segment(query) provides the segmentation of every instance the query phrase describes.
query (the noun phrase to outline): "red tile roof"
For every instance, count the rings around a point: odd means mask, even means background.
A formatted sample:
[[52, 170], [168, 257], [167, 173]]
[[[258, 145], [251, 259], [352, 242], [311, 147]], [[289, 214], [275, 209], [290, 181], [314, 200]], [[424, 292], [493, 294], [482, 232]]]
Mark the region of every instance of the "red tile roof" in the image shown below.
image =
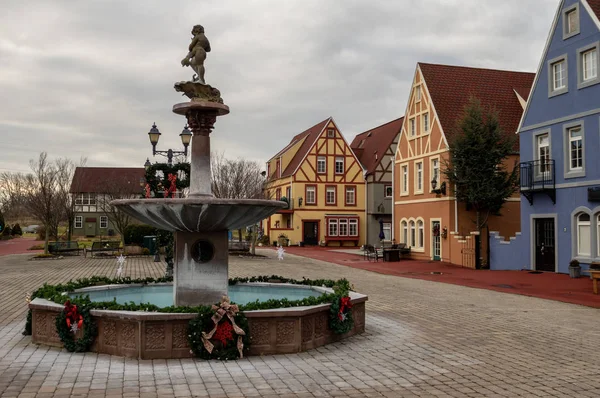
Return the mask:
[[499, 123], [505, 134], [512, 135], [516, 132], [523, 112], [523, 108], [515, 94], [516, 90], [526, 101], [536, 74], [531, 73], [486, 69], [467, 67], [419, 63], [427, 88], [447, 139], [451, 138], [456, 129], [457, 124], [464, 112], [464, 108], [471, 97], [477, 97], [484, 108], [495, 109], [499, 115]]
[[123, 168], [101, 167], [77, 167], [74, 174], [70, 190], [71, 193], [102, 193], [106, 192], [108, 187], [115, 192], [130, 194], [142, 193], [143, 187], [139, 184], [144, 181], [145, 175], [145, 168]]
[[400, 132], [403, 124], [404, 116], [362, 133], [356, 136], [350, 145], [368, 175], [373, 173], [383, 158], [387, 150]]
[[333, 119], [330, 117], [315, 125], [303, 132], [295, 136], [286, 147], [276, 155], [276, 157], [280, 155], [292, 145], [305, 138], [304, 142], [302, 144], [290, 162], [282, 173], [281, 177], [286, 177], [291, 176], [310, 150], [318, 137], [325, 127]]
[[600, 0], [587, 0], [588, 3], [593, 12], [595, 13], [596, 17], [600, 19]]

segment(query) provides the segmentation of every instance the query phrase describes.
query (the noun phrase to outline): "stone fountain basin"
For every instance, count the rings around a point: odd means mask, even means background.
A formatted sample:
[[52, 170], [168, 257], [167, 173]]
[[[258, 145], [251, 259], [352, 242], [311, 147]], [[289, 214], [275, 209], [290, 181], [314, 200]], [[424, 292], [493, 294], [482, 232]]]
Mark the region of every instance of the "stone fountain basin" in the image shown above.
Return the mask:
[[243, 228], [267, 218], [278, 210], [286, 207], [287, 203], [275, 200], [243, 199], [221, 199], [210, 197], [194, 197], [190, 198], [138, 199], [123, 199], [115, 200], [110, 203], [129, 215], [140, 221], [157, 228], [172, 231], [205, 232], [231, 230]]
[[[98, 333], [91, 350], [98, 353], [142, 359], [192, 358], [187, 338], [187, 325], [197, 314], [189, 313], [166, 313], [133, 311], [90, 310], [91, 315], [98, 327]], [[252, 343], [249, 355], [263, 355], [296, 353], [319, 347], [365, 331], [365, 306], [368, 296], [350, 291], [354, 328], [344, 335], [334, 334], [329, 327], [330, 303], [310, 306], [251, 311], [244, 312], [248, 320], [249, 330]], [[62, 347], [55, 325], [55, 318], [63, 309], [62, 305], [38, 297], [28, 305], [32, 312], [32, 343]], [[312, 287], [323, 292], [331, 292], [330, 288]], [[274, 284], [278, 286], [288, 286], [293, 289], [295, 285]], [[268, 283], [257, 283], [254, 285], [272, 285]], [[77, 337], [81, 337], [84, 333], [79, 330]], [[106, 286], [93, 288], [109, 288]]]

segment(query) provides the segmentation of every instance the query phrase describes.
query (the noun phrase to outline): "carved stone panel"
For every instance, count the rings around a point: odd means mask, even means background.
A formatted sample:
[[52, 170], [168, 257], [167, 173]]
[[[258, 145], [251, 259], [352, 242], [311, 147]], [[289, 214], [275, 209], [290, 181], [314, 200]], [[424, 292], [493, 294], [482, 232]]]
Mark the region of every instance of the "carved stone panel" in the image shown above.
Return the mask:
[[328, 318], [326, 314], [318, 314], [315, 318], [315, 330], [314, 335], [316, 339], [323, 337], [326, 333], [328, 329]]
[[135, 349], [137, 344], [136, 333], [136, 325], [132, 323], [123, 323], [121, 329], [120, 339], [122, 347], [126, 349]]
[[352, 311], [353, 313], [354, 321], [357, 326], [361, 326], [364, 325], [365, 321], [365, 307], [364, 303], [362, 303], [355, 306]]
[[172, 347], [178, 349], [185, 348], [189, 347], [188, 343], [187, 334], [187, 324], [174, 324], [172, 328]]
[[146, 349], [166, 349], [165, 338], [165, 325], [147, 325], [145, 329], [145, 345]]
[[293, 321], [278, 321], [276, 329], [276, 345], [287, 344], [291, 344], [294, 342], [295, 322]]
[[107, 321], [103, 321], [103, 342], [105, 346], [117, 347], [117, 340], [116, 321], [111, 321], [105, 320]]
[[39, 311], [34, 311], [32, 317], [34, 326], [33, 331], [36, 337], [47, 337], [48, 331], [48, 320], [49, 318], [46, 313]]
[[270, 345], [270, 329], [268, 321], [252, 321], [250, 325], [250, 333], [252, 340], [253, 345]]
[[302, 342], [304, 343], [312, 340], [313, 338], [313, 331], [315, 323], [315, 318], [313, 317], [304, 317], [301, 322], [302, 322]]

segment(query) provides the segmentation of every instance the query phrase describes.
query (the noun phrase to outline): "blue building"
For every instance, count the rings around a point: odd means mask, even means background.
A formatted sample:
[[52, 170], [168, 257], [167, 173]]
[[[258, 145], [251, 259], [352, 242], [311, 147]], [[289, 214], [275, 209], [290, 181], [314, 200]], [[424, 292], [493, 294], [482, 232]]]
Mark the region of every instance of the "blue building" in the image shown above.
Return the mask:
[[578, 259], [584, 270], [591, 261], [600, 261], [600, 149], [600, 69], [599, 65], [600, 35], [600, 0], [562, 0], [558, 8], [519, 129], [520, 148], [521, 234], [506, 242], [499, 237], [491, 237], [491, 269], [529, 269], [566, 273], [571, 259]]

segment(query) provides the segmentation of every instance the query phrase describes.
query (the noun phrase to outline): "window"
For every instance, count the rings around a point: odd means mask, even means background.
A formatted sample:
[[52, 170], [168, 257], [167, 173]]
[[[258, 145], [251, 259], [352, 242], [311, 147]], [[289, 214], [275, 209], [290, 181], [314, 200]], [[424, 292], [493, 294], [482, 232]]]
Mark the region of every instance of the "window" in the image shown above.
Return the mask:
[[596, 217], [597, 221], [597, 232], [596, 230], [597, 238], [597, 256], [600, 257], [600, 215], [599, 215]]
[[431, 162], [431, 180], [435, 180], [438, 188], [441, 184], [440, 183], [439, 164], [439, 159], [432, 159]]
[[358, 236], [358, 220], [356, 219], [350, 219], [349, 222], [349, 235], [352, 236]]
[[328, 222], [328, 236], [338, 236], [338, 219], [329, 219]]
[[280, 200], [281, 198], [281, 188], [277, 188], [276, 191], [276, 200]]
[[407, 221], [403, 221], [401, 222], [402, 234], [402, 243], [403, 243], [408, 246], [408, 225]]
[[383, 223], [383, 227], [384, 239], [388, 241], [392, 240], [391, 239], [391, 232], [392, 224], [390, 223]]
[[582, 53], [582, 63], [583, 81], [586, 82], [591, 80], [597, 78], [598, 73], [597, 69], [598, 59], [597, 52], [596, 48]]
[[423, 132], [426, 133], [429, 131], [429, 115], [430, 114], [426, 113], [424, 114], [423, 115]]
[[413, 118], [411, 119], [410, 120], [410, 136], [413, 137], [416, 135], [416, 123], [414, 118]]
[[417, 247], [419, 248], [423, 248], [424, 246], [424, 224], [422, 220], [418, 220], [417, 223], [417, 229], [418, 233], [417, 240]]
[[576, 4], [572, 6], [563, 10], [563, 39], [565, 40], [571, 37], [580, 33], [579, 14], [579, 6], [580, 5]]
[[101, 229], [105, 229], [108, 228], [108, 217], [106, 216], [100, 216], [100, 227]]
[[591, 247], [590, 221], [590, 216], [585, 213], [580, 213], [577, 217], [577, 255], [589, 257], [591, 254], [590, 245]]
[[548, 61], [548, 94], [549, 98], [569, 92], [568, 91], [568, 59], [567, 54], [565, 54]]
[[345, 204], [348, 205], [355, 205], [356, 203], [356, 188], [354, 187], [346, 187], [345, 191]]
[[403, 165], [401, 174], [402, 184], [402, 194], [408, 194], [408, 175], [409, 177], [408, 170], [408, 165]]
[[305, 193], [306, 204], [316, 204], [316, 186], [306, 186], [306, 195]]
[[331, 128], [328, 128], [327, 131], [327, 136], [330, 138], [334, 138], [335, 136], [335, 129]]
[[291, 187], [286, 187], [286, 197], [291, 204]]
[[339, 236], [348, 236], [348, 220], [346, 219], [339, 219]]
[[78, 205], [96, 205], [96, 195], [93, 193], [81, 193], [76, 196], [75, 200], [75, 204]]
[[410, 240], [409, 240], [411, 248], [416, 246], [416, 234], [415, 221], [410, 221], [409, 226], [410, 224]]
[[416, 193], [423, 192], [423, 163], [424, 162], [420, 161], [415, 163], [415, 191]]
[[326, 204], [329, 205], [335, 205], [336, 203], [336, 187], [334, 186], [330, 186], [326, 188]]
[[421, 87], [419, 84], [417, 87], [416, 85], [415, 92], [416, 102], [420, 101], [421, 99]]
[[583, 141], [581, 128], [582, 127], [579, 126], [568, 129], [569, 147], [569, 170], [581, 170], [583, 167]]
[[74, 224], [74, 228], [83, 228], [83, 217], [81, 216], [75, 216]]
[[317, 173], [326, 173], [326, 157], [324, 156], [319, 156], [317, 159]]
[[281, 176], [281, 163], [279, 158], [276, 162], [276, 178], [280, 178]]
[[338, 174], [343, 174], [344, 172], [344, 158], [342, 157], [336, 157], [335, 160], [335, 173]]
[[288, 218], [286, 221], [286, 228], [289, 228], [287, 229], [291, 228], [291, 218]]
[[392, 185], [386, 185], [385, 188], [385, 197], [387, 198], [391, 198], [393, 195], [393, 189]]

